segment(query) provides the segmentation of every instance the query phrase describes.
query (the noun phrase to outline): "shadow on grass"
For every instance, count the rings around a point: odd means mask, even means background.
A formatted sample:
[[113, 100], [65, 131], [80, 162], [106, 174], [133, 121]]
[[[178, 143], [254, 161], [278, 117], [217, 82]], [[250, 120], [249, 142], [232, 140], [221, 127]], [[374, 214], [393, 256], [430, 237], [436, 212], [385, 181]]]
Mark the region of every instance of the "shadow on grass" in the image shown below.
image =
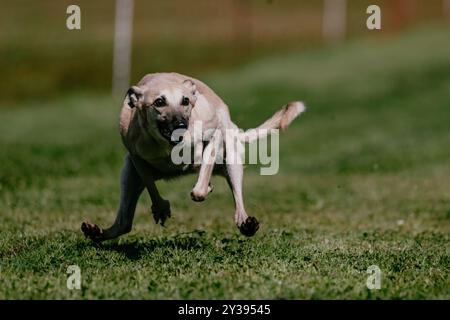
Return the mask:
[[110, 242], [106, 242], [99, 244], [89, 244], [97, 247], [98, 249], [108, 251], [114, 251], [123, 255], [131, 260], [139, 260], [145, 254], [160, 249], [169, 251], [174, 249], [183, 250], [205, 250], [213, 246], [214, 239], [204, 231], [200, 230], [197, 230], [192, 232], [176, 234], [176, 235], [151, 238], [145, 238], [137, 240], [125, 240], [121, 241], [117, 240]]

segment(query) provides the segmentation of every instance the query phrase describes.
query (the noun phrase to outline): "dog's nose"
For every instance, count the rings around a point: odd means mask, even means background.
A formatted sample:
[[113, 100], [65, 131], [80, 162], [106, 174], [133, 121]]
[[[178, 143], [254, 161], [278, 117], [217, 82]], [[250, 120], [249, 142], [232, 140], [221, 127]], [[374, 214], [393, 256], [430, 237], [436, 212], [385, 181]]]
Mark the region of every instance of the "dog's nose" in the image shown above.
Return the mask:
[[174, 129], [187, 129], [187, 121], [183, 119], [184, 120], [177, 120], [174, 124]]
[[[183, 130], [180, 132], [184, 133], [188, 126], [186, 120], [182, 119], [183, 120], [178, 120], [173, 123], [173, 130]], [[177, 134], [177, 137], [172, 136], [171, 139], [172, 143], [176, 144], [182, 142], [183, 140], [183, 135], [181, 135]]]

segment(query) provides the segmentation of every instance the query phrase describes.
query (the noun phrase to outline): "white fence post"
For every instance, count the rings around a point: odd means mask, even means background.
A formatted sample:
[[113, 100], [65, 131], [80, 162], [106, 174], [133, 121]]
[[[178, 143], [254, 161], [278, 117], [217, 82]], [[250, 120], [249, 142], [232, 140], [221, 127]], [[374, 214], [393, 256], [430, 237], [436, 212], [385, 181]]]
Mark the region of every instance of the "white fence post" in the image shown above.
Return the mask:
[[345, 39], [346, 30], [347, 6], [347, 0], [324, 0], [324, 8], [322, 26], [323, 35], [324, 39], [328, 42], [335, 43], [339, 42]]
[[450, 0], [443, 0], [443, 13], [445, 18], [450, 22]]
[[114, 41], [113, 66], [112, 92], [114, 96], [117, 96], [124, 93], [130, 83], [131, 59], [132, 43], [133, 21], [133, 14], [134, 0], [116, 0], [115, 30]]

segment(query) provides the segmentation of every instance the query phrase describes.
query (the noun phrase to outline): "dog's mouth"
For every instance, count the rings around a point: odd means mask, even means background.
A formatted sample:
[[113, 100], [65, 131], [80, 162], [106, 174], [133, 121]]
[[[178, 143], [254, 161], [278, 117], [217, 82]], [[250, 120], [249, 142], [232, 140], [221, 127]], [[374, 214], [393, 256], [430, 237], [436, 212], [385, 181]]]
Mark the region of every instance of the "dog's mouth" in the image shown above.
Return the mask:
[[162, 137], [166, 139], [170, 144], [175, 145], [183, 141], [183, 136], [188, 126], [187, 121], [183, 120], [178, 120], [180, 121], [170, 122], [158, 122], [157, 126], [160, 133]]

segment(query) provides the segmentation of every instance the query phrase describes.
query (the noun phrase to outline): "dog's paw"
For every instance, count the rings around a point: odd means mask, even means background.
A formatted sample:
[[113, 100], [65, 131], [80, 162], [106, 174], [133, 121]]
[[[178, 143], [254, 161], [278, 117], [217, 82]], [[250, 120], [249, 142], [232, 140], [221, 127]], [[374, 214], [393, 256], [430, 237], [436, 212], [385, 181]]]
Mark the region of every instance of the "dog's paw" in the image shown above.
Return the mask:
[[209, 193], [211, 193], [214, 189], [214, 187], [210, 184], [209, 184], [206, 192], [203, 192], [198, 190], [194, 187], [190, 194], [192, 200], [196, 202], [200, 202], [205, 200]]
[[192, 200], [196, 202], [201, 202], [205, 200], [207, 195], [208, 194], [204, 193], [198, 191], [194, 189], [193, 189], [190, 194]]
[[163, 200], [156, 205], [152, 205], [151, 210], [156, 224], [160, 223], [163, 227], [165, 222], [171, 215], [170, 202], [167, 200]]
[[95, 242], [99, 242], [103, 240], [103, 230], [95, 224], [90, 223], [89, 221], [86, 221], [81, 224], [81, 230], [85, 236]]
[[252, 236], [258, 231], [259, 227], [259, 223], [255, 217], [248, 217], [239, 227], [240, 233], [248, 237], [250, 237]]

